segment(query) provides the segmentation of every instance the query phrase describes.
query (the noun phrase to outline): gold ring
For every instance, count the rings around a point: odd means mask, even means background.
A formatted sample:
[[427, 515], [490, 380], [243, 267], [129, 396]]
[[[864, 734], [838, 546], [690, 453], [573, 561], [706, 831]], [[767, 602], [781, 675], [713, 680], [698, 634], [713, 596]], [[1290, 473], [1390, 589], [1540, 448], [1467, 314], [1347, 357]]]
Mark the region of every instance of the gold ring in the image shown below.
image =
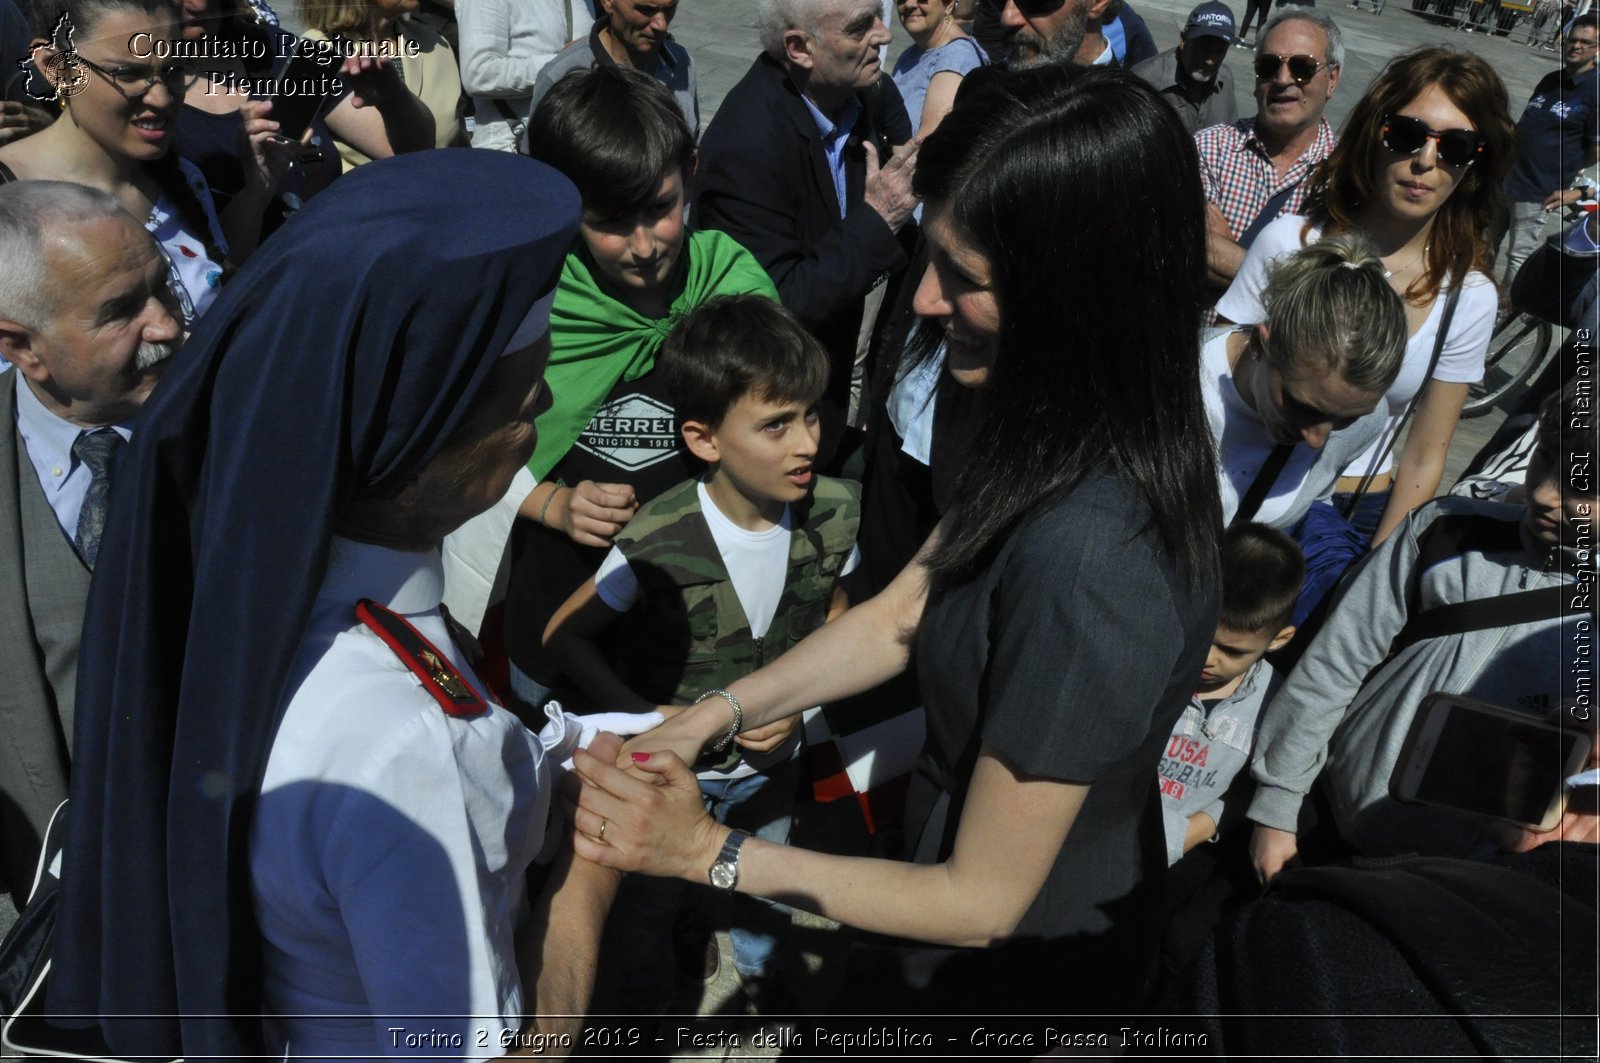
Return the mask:
[[608, 825], [608, 819], [602, 817], [602, 823], [597, 836], [597, 841], [603, 843]]

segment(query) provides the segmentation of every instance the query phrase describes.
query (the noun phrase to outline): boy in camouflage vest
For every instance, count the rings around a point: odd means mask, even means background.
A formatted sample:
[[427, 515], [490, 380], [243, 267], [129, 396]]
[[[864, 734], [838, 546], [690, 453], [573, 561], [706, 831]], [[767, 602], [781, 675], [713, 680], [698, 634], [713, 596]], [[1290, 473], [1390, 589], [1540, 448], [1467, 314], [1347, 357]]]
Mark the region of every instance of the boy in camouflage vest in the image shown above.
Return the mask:
[[[859, 484], [816, 476], [812, 469], [819, 437], [816, 408], [830, 372], [826, 352], [787, 311], [764, 297], [735, 296], [711, 300], [686, 317], [666, 340], [658, 357], [687, 449], [709, 467], [706, 475], [668, 490], [642, 507], [621, 533], [601, 567], [555, 614], [545, 632], [545, 644], [570, 680], [601, 710], [643, 710], [724, 695], [723, 688], [777, 656], [846, 607], [836, 582], [858, 562]], [[771, 840], [786, 842], [800, 778], [798, 716], [745, 733], [697, 765], [708, 808], [719, 821]], [[672, 921], [660, 905], [678, 903], [679, 884], [649, 879], [624, 906], [639, 927], [629, 935], [630, 977], [642, 983], [623, 1006], [660, 1006], [668, 950], [641, 948], [640, 934], [661, 933]], [[736, 895], [732, 941], [735, 966], [751, 996], [759, 998], [789, 910], [752, 898]]]

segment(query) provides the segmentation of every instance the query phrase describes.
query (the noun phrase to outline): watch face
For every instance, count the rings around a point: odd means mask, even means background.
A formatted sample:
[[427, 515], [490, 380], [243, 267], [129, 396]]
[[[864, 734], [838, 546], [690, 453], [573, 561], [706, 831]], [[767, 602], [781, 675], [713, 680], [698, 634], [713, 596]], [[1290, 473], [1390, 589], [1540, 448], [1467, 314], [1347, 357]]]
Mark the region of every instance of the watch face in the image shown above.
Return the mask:
[[709, 876], [711, 885], [721, 890], [731, 890], [735, 887], [737, 880], [737, 868], [735, 864], [719, 862], [710, 867]]

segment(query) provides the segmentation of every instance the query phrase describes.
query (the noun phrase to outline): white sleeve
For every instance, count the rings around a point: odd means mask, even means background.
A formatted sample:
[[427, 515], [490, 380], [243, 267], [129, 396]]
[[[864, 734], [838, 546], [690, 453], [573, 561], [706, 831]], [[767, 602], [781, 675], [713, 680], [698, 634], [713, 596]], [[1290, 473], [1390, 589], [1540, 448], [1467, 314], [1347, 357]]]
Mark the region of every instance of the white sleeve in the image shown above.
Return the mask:
[[613, 546], [594, 575], [597, 596], [606, 606], [619, 613], [628, 612], [639, 598], [639, 587], [637, 579], [625, 557], [618, 547]]
[[1498, 293], [1491, 281], [1481, 273], [1472, 272], [1464, 283], [1439, 362], [1432, 378], [1451, 383], [1474, 383], [1483, 379], [1485, 360], [1498, 308]]
[[1280, 258], [1302, 248], [1300, 232], [1305, 223], [1304, 217], [1299, 215], [1283, 215], [1263, 228], [1248, 251], [1245, 259], [1229, 288], [1216, 305], [1217, 314], [1238, 324], [1257, 324], [1265, 318], [1263, 295], [1270, 267]]
[[329, 786], [333, 811], [321, 855], [329, 903], [337, 907], [381, 1055], [425, 1056], [438, 1049], [409, 1043], [394, 1035], [395, 1016], [437, 1015], [436, 1030], [468, 1060], [500, 1056], [500, 1037], [517, 1026], [506, 1013], [498, 972], [514, 951], [510, 920], [485, 911], [480, 879], [489, 873], [473, 859], [472, 828], [462, 797], [462, 777], [441, 725], [404, 727], [380, 752], [387, 780], [404, 780], [404, 794], [369, 776], [367, 787]]
[[[464, 91], [473, 97], [516, 98], [528, 95], [541, 68], [568, 44], [565, 27], [569, 16], [565, 0], [459, 0], [456, 11], [459, 29], [461, 78]], [[521, 30], [534, 40], [532, 53], [512, 55], [514, 32]]]

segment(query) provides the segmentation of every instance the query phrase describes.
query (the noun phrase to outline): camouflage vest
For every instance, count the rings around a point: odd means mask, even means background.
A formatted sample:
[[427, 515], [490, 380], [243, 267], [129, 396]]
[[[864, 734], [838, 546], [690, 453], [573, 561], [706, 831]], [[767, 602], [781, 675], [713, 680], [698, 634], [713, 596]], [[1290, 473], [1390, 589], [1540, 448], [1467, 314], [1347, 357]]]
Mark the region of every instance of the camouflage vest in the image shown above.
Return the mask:
[[725, 686], [774, 659], [823, 624], [839, 574], [855, 543], [860, 520], [860, 484], [850, 481], [818, 477], [809, 498], [792, 505], [788, 576], [772, 622], [764, 636], [755, 638], [700, 507], [696, 481], [690, 480], [651, 501], [613, 538], [639, 583], [640, 595], [634, 607], [611, 628], [609, 656], [620, 678], [641, 695], [662, 704], [688, 704], [708, 689]]

